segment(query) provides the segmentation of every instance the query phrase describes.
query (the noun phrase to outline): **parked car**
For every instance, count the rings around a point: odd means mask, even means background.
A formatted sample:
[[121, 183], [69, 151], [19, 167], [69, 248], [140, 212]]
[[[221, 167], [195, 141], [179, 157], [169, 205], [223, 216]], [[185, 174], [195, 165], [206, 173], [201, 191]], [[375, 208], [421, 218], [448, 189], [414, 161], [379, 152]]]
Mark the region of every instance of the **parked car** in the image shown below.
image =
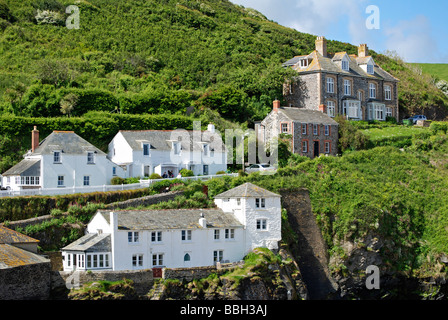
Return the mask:
[[268, 164], [253, 164], [247, 168], [246, 169], [245, 171], [248, 173], [256, 172], [265, 173], [271, 173], [275, 172], [276, 168]]
[[408, 120], [410, 120], [414, 123], [412, 124], [416, 124], [418, 120], [427, 120], [427, 117], [423, 115], [414, 115], [414, 116], [409, 118]]

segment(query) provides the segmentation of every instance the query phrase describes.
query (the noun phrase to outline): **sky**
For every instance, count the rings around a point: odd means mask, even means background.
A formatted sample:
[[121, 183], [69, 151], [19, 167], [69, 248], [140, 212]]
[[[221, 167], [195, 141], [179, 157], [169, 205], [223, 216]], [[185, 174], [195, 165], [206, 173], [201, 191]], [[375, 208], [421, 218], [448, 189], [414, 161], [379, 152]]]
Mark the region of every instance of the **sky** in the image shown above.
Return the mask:
[[448, 0], [428, 0], [424, 1], [410, 0], [229, 0], [233, 3], [258, 10], [269, 19], [287, 27], [318, 36], [324, 36], [328, 39], [350, 43], [354, 45], [365, 44], [374, 51], [381, 53], [388, 51], [394, 52], [407, 62], [426, 63], [448, 63]]

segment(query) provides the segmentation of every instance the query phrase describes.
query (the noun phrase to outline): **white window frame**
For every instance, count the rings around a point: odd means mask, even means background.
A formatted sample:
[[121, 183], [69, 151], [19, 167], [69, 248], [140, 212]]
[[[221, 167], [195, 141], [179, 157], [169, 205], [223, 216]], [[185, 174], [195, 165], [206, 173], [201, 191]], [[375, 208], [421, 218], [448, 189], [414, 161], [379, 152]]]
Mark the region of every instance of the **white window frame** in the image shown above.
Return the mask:
[[325, 154], [330, 154], [330, 150], [331, 150], [330, 146], [330, 142], [326, 141], [325, 144]]
[[162, 253], [155, 253], [153, 254], [152, 255], [152, 266], [155, 267], [163, 267], [164, 254]]
[[63, 175], [58, 175], [57, 180], [57, 186], [60, 187], [65, 187], [65, 176]]
[[83, 176], [83, 186], [90, 186], [90, 176], [86, 175], [88, 176]]
[[345, 60], [347, 59], [342, 59], [342, 63], [341, 64], [342, 70], [347, 71], [351, 70], [350, 69], [349, 65], [349, 61]]
[[302, 141], [302, 153], [308, 153], [308, 142], [309, 141], [306, 140]]
[[95, 153], [90, 151], [88, 152], [87, 153], [87, 164], [95, 164]]
[[54, 151], [53, 154], [53, 163], [58, 164], [62, 163], [62, 158], [61, 156], [62, 152], [60, 151]]
[[235, 229], [225, 229], [225, 239], [228, 240], [234, 240], [235, 238]]
[[144, 255], [142, 254], [133, 254], [132, 257], [132, 265], [134, 268], [138, 268], [143, 267], [143, 261]]
[[161, 243], [162, 241], [162, 231], [152, 231], [151, 234], [151, 242], [154, 243]]
[[182, 150], [181, 145], [181, 143], [179, 142], [173, 142], [172, 148], [173, 146], [174, 155], [180, 155]]
[[214, 229], [214, 240], [220, 240], [220, 229]]
[[330, 134], [330, 127], [329, 125], [325, 125], [324, 128], [325, 128], [324, 130], [325, 136], [329, 136]]
[[335, 87], [335, 82], [333, 77], [327, 77], [327, 93], [334, 93]]
[[307, 133], [307, 124], [303, 123], [302, 124], [302, 135], [306, 135]]
[[317, 136], [319, 133], [319, 125], [317, 124], [313, 124], [313, 135]]
[[331, 117], [335, 117], [336, 113], [335, 102], [333, 101], [327, 101], [327, 115]]
[[138, 231], [128, 231], [128, 243], [136, 244], [139, 243], [139, 237], [140, 235]]
[[392, 100], [392, 93], [391, 86], [389, 85], [385, 85], [384, 89], [385, 93], [385, 100], [389, 100], [388, 101]]
[[267, 219], [263, 218], [259, 218], [261, 219], [256, 219], [256, 230], [259, 231], [267, 231]]
[[266, 203], [265, 198], [256, 198], [255, 201], [255, 207], [258, 208], [264, 208], [266, 207]]
[[288, 134], [289, 132], [289, 124], [287, 123], [282, 123], [281, 126], [281, 130], [283, 134]]
[[370, 64], [367, 64], [367, 72], [368, 74], [373, 75], [374, 73], [374, 65]]
[[181, 240], [184, 242], [191, 241], [192, 239], [192, 230], [181, 230]]
[[386, 120], [387, 118], [388, 117], [393, 117], [393, 109], [390, 107], [386, 107]]
[[214, 263], [223, 261], [224, 259], [224, 251], [222, 250], [214, 250], [213, 253], [213, 261]]
[[351, 88], [351, 80], [344, 79], [344, 95], [351, 96], [352, 89]]
[[142, 147], [143, 149], [143, 156], [148, 157], [151, 155], [150, 148], [151, 150], [151, 145], [148, 143], [143, 143]]
[[361, 102], [357, 100], [345, 100], [343, 103], [343, 114], [348, 117], [352, 119], [360, 119], [361, 117]]
[[369, 98], [372, 99], [376, 99], [376, 94], [377, 88], [376, 84], [372, 83], [369, 83]]

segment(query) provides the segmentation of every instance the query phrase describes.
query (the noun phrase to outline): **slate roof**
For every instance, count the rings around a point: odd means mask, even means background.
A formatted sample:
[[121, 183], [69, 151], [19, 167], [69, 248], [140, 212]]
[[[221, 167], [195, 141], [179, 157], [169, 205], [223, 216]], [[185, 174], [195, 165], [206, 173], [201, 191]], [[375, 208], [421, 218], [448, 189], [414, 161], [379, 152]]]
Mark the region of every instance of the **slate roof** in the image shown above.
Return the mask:
[[330, 117], [322, 112], [317, 110], [312, 110], [300, 108], [280, 107], [277, 112], [281, 112], [286, 116], [293, 121], [299, 121], [303, 123], [312, 123], [328, 125], [338, 125], [338, 123]]
[[23, 234], [11, 229], [7, 228], [3, 226], [0, 226], [0, 244], [6, 244], [27, 243], [36, 243], [40, 241]]
[[[177, 134], [175, 130], [153, 130], [131, 131], [121, 130], [120, 132], [130, 146], [135, 151], [141, 151], [143, 148], [143, 142], [149, 143], [151, 147], [151, 150], [164, 151], [172, 151], [172, 141], [179, 141], [180, 136], [181, 142], [182, 150], [191, 150], [192, 145], [194, 151], [203, 151], [203, 143], [193, 143], [193, 131], [179, 130], [180, 133], [189, 133], [187, 138], [180, 134]], [[225, 146], [218, 134], [213, 135], [209, 134], [208, 135], [206, 130], [202, 136], [202, 142], [210, 144], [210, 150], [225, 152]], [[218, 137], [220, 139], [214, 139]]]
[[101, 155], [105, 155], [105, 153], [72, 131], [54, 131], [39, 143], [39, 145], [32, 154], [35, 155], [51, 154], [55, 151], [61, 151], [66, 154], [77, 154], [79, 155], [84, 154], [88, 151], [95, 152]]
[[9, 244], [0, 244], [0, 269], [12, 268], [31, 264], [44, 263], [48, 263], [51, 261], [40, 255], [22, 249]]
[[[201, 228], [199, 221], [202, 213], [206, 221], [207, 228], [225, 228], [223, 227], [237, 228], [244, 226], [236, 219], [232, 213], [226, 213], [219, 209], [173, 209], [171, 210], [143, 210], [121, 211], [117, 211], [118, 224], [118, 228], [122, 230], [150, 230], [195, 229]], [[109, 224], [110, 224], [110, 211], [99, 211]]]
[[62, 249], [62, 250], [71, 251], [94, 252], [111, 252], [111, 238], [110, 234], [103, 234], [94, 233], [90, 234], [87, 234]]
[[2, 175], [6, 176], [16, 176], [20, 175], [25, 176], [40, 176], [40, 159], [25, 159], [20, 162], [8, 170]]
[[[356, 76], [373, 79], [391, 81], [395, 82], [399, 80], [375, 64], [374, 67], [374, 75], [369, 74], [360, 67], [360, 65], [365, 64], [370, 57], [370, 56], [364, 58], [353, 55], [348, 55], [350, 68], [349, 71], [345, 71], [336, 61], [340, 61], [347, 53], [345, 52], [341, 52], [333, 54], [330, 54], [326, 57], [322, 56], [319, 52], [315, 50], [310, 55], [304, 56], [297, 56], [287, 61], [282, 65], [285, 67], [291, 67], [298, 72], [302, 74], [320, 71], [332, 73], [344, 74], [352, 76]], [[306, 68], [301, 68], [297, 64], [299, 60], [306, 57], [313, 60]]]
[[232, 189], [217, 195], [213, 198], [242, 198], [253, 197], [257, 198], [278, 197], [282, 197], [279, 195], [262, 188], [251, 183], [246, 183], [244, 184]]

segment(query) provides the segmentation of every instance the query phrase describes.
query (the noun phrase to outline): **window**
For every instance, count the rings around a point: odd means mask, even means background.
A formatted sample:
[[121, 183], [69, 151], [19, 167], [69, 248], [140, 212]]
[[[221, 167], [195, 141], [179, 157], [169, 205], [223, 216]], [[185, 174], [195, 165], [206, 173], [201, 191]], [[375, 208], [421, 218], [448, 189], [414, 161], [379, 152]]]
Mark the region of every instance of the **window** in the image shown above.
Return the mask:
[[376, 105], [374, 111], [376, 120], [384, 120], [384, 108], [382, 106], [378, 105]]
[[348, 115], [349, 118], [360, 119], [361, 117], [361, 102], [357, 100], [347, 100], [343, 102], [343, 113], [344, 115]]
[[208, 156], [209, 150], [209, 145], [207, 144], [206, 143], [203, 147], [204, 156]]
[[147, 143], [143, 144], [143, 155], [145, 156], [149, 156], [150, 154], [150, 144], [145, 144]]
[[313, 133], [314, 135], [318, 135], [319, 134], [318, 125], [318, 124], [313, 124]]
[[302, 142], [302, 153], [307, 153], [308, 151], [308, 142], [309, 141], [305, 140], [303, 141]]
[[153, 254], [152, 257], [152, 261], [153, 267], [162, 266], [163, 266], [163, 261], [164, 255], [162, 254]]
[[87, 163], [89, 164], [93, 164], [95, 163], [94, 156], [94, 152], [88, 152], [87, 155]]
[[330, 77], [327, 77], [327, 93], [334, 93], [334, 78]]
[[184, 262], [187, 261], [191, 261], [191, 259], [190, 254], [186, 253], [184, 256]]
[[300, 67], [303, 68], [304, 68], [308, 66], [308, 59], [301, 59], [300, 62]]
[[174, 142], [173, 145], [173, 150], [175, 155], [179, 155], [181, 151], [181, 144], [178, 142]]
[[386, 117], [391, 117], [393, 116], [393, 112], [391, 107], [386, 107]]
[[256, 208], [265, 208], [265, 199], [263, 198], [256, 198], [255, 200]]
[[374, 83], [370, 83], [369, 86], [369, 98], [374, 99], [376, 98], [376, 85]]
[[371, 64], [367, 64], [367, 73], [373, 75], [374, 73], [374, 66]]
[[141, 254], [134, 254], [132, 257], [132, 266], [135, 267], [142, 267], [143, 265], [143, 255]]
[[342, 60], [342, 69], [345, 71], [349, 71], [349, 61], [345, 60]]
[[347, 95], [351, 95], [351, 81], [349, 80], [344, 80], [344, 94]]
[[236, 230], [232, 229], [225, 229], [225, 239], [235, 239], [235, 233], [234, 231]]
[[385, 87], [385, 100], [392, 100], [392, 96], [391, 87], [387, 85]]
[[203, 175], [208, 175], [209, 173], [209, 166], [207, 165], [203, 165]]
[[286, 133], [285, 134], [289, 133], [289, 125], [286, 123], [282, 123], [281, 126], [282, 133]]
[[214, 240], [219, 240], [220, 238], [220, 231], [219, 229], [215, 229], [214, 232]]
[[223, 251], [221, 250], [215, 250], [213, 253], [213, 261], [214, 263], [223, 261]]
[[109, 254], [87, 254], [86, 261], [86, 265], [88, 269], [104, 268], [108, 268], [110, 267], [109, 260]]
[[328, 101], [327, 104], [327, 112], [328, 116], [333, 117], [335, 117], [335, 102], [333, 101]]
[[182, 241], [191, 241], [192, 239], [192, 231], [190, 230], [182, 230], [181, 233], [181, 237]]
[[325, 136], [329, 136], [330, 134], [330, 126], [329, 125], [325, 125]]
[[85, 186], [89, 186], [90, 184], [90, 176], [84, 176], [83, 179], [83, 185]]
[[114, 167], [113, 166], [112, 171], [113, 176], [116, 176], [116, 167]]
[[267, 220], [265, 219], [257, 219], [256, 222], [256, 229], [259, 230], [267, 230]]
[[331, 149], [330, 146], [331, 148], [330, 142], [326, 141], [328, 142], [325, 142], [325, 154], [330, 154]]
[[151, 241], [154, 242], [161, 242], [162, 240], [162, 232], [160, 231], [155, 231], [151, 232]]
[[307, 124], [302, 124], [302, 135], [306, 135], [307, 133]]
[[58, 176], [58, 180], [57, 183], [58, 187], [63, 187], [64, 185], [64, 176]]
[[241, 206], [241, 198], [237, 198], [237, 206]]
[[359, 101], [363, 101], [363, 91], [358, 91], [358, 99]]
[[61, 163], [61, 153], [58, 151], [54, 151], [53, 155], [54, 163]]
[[139, 232], [130, 232], [132, 231], [128, 232], [128, 243], [138, 243], [139, 241]]

